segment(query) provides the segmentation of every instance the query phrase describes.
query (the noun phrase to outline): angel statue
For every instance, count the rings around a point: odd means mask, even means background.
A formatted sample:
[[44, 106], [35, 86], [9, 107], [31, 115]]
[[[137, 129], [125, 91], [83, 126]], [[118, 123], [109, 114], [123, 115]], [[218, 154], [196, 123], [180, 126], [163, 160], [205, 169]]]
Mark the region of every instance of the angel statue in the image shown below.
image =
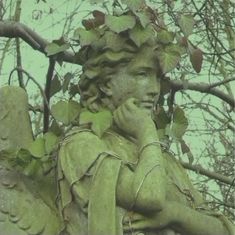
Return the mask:
[[[161, 84], [165, 77], [158, 54], [159, 44], [153, 34], [138, 43], [134, 43], [127, 30], [119, 33], [115, 32], [109, 27], [98, 26], [95, 30], [100, 33], [98, 38], [81, 47], [79, 54], [83, 71], [78, 83], [80, 94], [81, 111], [73, 128], [68, 131], [59, 143], [53, 169], [47, 174], [39, 173], [33, 177], [29, 177], [19, 170], [13, 156], [16, 149], [24, 149], [33, 139], [29, 117], [27, 95], [21, 88], [13, 87], [3, 87], [0, 91], [0, 222], [0, 235], [123, 235], [141, 234], [148, 235], [235, 235], [234, 226], [224, 215], [209, 210], [198, 191], [194, 188], [185, 170], [168, 148], [159, 138], [158, 131], [157, 106], [161, 92]], [[12, 154], [5, 154], [10, 149]]]

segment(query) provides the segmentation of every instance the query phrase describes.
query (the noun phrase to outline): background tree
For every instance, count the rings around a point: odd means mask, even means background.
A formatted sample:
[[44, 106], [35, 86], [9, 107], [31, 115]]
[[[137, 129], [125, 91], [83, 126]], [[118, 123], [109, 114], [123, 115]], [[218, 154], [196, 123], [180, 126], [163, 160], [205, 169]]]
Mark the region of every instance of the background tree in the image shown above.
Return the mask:
[[[234, 20], [235, 4], [231, 1], [226, 0], [188, 1], [157, 1], [151, 0], [150, 7], [146, 12], [151, 16], [155, 26], [159, 31], [159, 40], [166, 44], [171, 43], [179, 45], [184, 51], [168, 49], [160, 55], [161, 66], [170, 79], [165, 81], [161, 102], [161, 108], [157, 118], [163, 120], [161, 128], [167, 142], [178, 155], [180, 160], [185, 167], [196, 173], [191, 175], [198, 188], [208, 200], [211, 207], [222, 211], [234, 220], [234, 187], [235, 183], [234, 168], [235, 159], [234, 154], [234, 113], [235, 101], [233, 96], [234, 90], [235, 24]], [[38, 156], [53, 152], [53, 146], [61, 135], [75, 123], [79, 112], [77, 80], [81, 71], [80, 66], [68, 67], [67, 63], [78, 64], [81, 57], [77, 52], [79, 47], [90, 43], [96, 36], [77, 29], [82, 24], [88, 29], [104, 22], [103, 14], [111, 13], [114, 7], [117, 14], [128, 6], [132, 11], [145, 1], [99, 1], [91, 0], [89, 5], [83, 1], [59, 2], [39, 0], [32, 2], [26, 11], [26, 1], [16, 0], [1, 0], [0, 5], [0, 22], [1, 50], [0, 71], [2, 79], [1, 84], [6, 83], [3, 79], [7, 77], [11, 84], [15, 83], [27, 90], [31, 97], [30, 101], [31, 115], [35, 139], [35, 143], [29, 151], [31, 155]], [[42, 75], [38, 76], [38, 67], [26, 69], [28, 63], [40, 56], [38, 52], [33, 59], [27, 57], [24, 53], [25, 48], [31, 48], [27, 45], [48, 57], [49, 65], [47, 71], [42, 69]], [[30, 168], [28, 164], [22, 164], [26, 174], [35, 174], [37, 168], [45, 165], [46, 161]], [[143, 35], [137, 31], [133, 31], [133, 39], [137, 44], [146, 39], [147, 32]], [[45, 25], [46, 31], [40, 32], [37, 27], [48, 19], [53, 19], [49, 27]], [[125, 27], [126, 21], [115, 26], [115, 22], [108, 22], [115, 30], [119, 30], [118, 26]], [[33, 81], [38, 88], [38, 92], [31, 92], [32, 86], [27, 80]], [[31, 24], [21, 20], [26, 14], [30, 15], [32, 20]], [[55, 38], [49, 34], [59, 26], [60, 32]], [[13, 55], [15, 65], [8, 66], [7, 58]], [[139, 16], [144, 25], [147, 17]], [[59, 13], [66, 6], [68, 10], [63, 14]], [[51, 44], [48, 40], [54, 40]]]

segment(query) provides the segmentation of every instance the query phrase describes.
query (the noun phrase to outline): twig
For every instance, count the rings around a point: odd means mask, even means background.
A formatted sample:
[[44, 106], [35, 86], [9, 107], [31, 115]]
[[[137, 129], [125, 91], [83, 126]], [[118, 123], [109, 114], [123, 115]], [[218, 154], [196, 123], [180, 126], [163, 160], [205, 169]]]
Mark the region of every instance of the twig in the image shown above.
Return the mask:
[[7, 52], [10, 46], [10, 43], [12, 39], [10, 37], [6, 42], [4, 47], [2, 51], [2, 55], [0, 59], [0, 76], [1, 74], [1, 73], [3, 65], [4, 60]]
[[208, 85], [209, 90], [210, 89], [218, 86], [223, 85], [229, 82], [234, 81], [235, 81], [235, 78], [231, 78], [229, 79], [225, 79], [221, 81], [214, 83], [210, 85]]
[[[22, 68], [21, 52], [20, 49], [20, 42], [19, 38], [17, 38], [15, 39], [16, 45], [16, 54], [17, 66], [18, 68]], [[18, 22], [20, 21], [21, 7], [21, 0], [17, 0], [16, 4], [15, 15], [15, 21]], [[25, 90], [23, 79], [23, 75], [22, 71], [18, 70], [17, 70], [19, 85], [19, 86]]]

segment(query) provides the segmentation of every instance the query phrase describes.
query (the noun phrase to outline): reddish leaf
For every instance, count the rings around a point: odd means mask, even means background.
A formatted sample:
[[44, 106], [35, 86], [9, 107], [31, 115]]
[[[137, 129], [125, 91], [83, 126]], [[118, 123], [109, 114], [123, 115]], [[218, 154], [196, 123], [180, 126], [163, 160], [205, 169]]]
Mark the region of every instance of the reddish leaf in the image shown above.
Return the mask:
[[95, 19], [88, 19], [86, 20], [82, 20], [82, 24], [85, 28], [87, 30], [91, 30], [89, 29], [95, 28]]
[[182, 46], [187, 47], [188, 46], [188, 42], [187, 37], [184, 36], [184, 37], [179, 38], [179, 44]]
[[192, 164], [194, 160], [193, 154], [192, 153], [189, 147], [185, 142], [183, 139], [180, 141], [181, 146], [181, 150], [183, 154], [187, 154], [188, 160], [190, 165], [191, 164]]
[[87, 31], [88, 30], [95, 28], [103, 24], [104, 24], [105, 18], [105, 14], [100, 11], [96, 10], [95, 9], [92, 13], [94, 17], [94, 19], [92, 19], [82, 20], [82, 23], [84, 27], [85, 27]]
[[103, 12], [96, 10], [95, 9], [92, 13], [95, 19], [95, 23], [96, 27], [100, 26], [100, 25], [104, 24], [105, 20], [105, 14]]
[[190, 60], [194, 69], [198, 74], [201, 70], [203, 59], [203, 52], [198, 48], [195, 49], [190, 52]]
[[181, 146], [181, 150], [183, 154], [190, 152], [190, 149], [183, 139], [180, 141]]

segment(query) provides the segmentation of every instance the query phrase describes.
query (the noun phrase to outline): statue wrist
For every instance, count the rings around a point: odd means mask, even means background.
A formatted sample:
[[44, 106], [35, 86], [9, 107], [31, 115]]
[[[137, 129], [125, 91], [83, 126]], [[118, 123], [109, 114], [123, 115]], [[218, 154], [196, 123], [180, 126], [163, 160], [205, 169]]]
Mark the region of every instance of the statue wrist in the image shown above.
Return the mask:
[[156, 128], [155, 127], [154, 123], [149, 123], [147, 124], [142, 126], [142, 128], [139, 128], [139, 130], [136, 137], [137, 137], [139, 147], [141, 148], [143, 146], [151, 142], [157, 141], [159, 140]]

